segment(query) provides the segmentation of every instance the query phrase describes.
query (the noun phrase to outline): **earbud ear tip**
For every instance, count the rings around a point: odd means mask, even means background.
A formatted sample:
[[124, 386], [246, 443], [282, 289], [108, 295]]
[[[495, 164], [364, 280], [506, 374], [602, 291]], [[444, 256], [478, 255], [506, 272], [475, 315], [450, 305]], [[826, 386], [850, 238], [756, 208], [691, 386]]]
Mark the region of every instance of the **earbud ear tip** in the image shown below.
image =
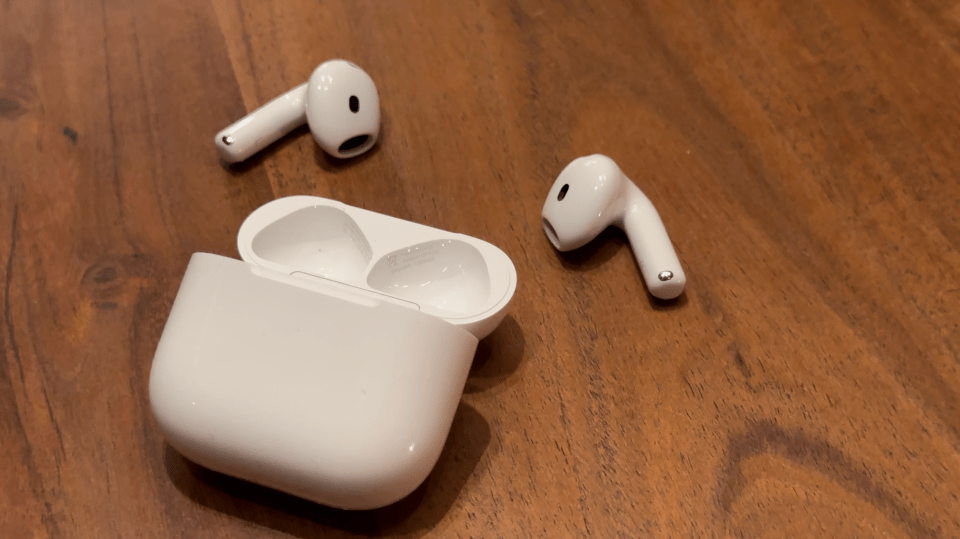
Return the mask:
[[314, 138], [324, 151], [335, 157], [342, 158], [354, 157], [369, 150], [378, 140], [380, 128], [380, 107], [378, 91], [373, 80], [364, 70], [349, 62], [342, 60], [333, 60], [320, 65], [311, 75], [308, 84], [306, 103], [306, 117]]
[[548, 239], [554, 247], [558, 250], [563, 251], [560, 244], [555, 230], [550, 222], [546, 217], [542, 217], [542, 223], [544, 231]]

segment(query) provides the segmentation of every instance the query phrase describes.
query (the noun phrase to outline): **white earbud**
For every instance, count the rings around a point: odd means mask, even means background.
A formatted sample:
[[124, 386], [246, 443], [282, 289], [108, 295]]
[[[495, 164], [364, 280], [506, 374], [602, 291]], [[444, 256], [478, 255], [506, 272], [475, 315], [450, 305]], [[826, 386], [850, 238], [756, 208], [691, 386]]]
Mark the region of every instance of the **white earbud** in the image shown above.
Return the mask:
[[686, 278], [662, 221], [651, 202], [636, 185], [625, 176], [613, 160], [603, 155], [597, 154], [576, 159], [566, 166], [551, 188], [542, 211], [543, 229], [553, 245], [560, 251], [569, 251], [585, 245], [610, 225], [618, 226], [625, 231], [637, 260], [642, 275], [651, 294], [659, 299], [673, 299], [680, 295], [686, 283]]
[[271, 101], [218, 133], [214, 139], [222, 159], [228, 163], [235, 163], [246, 159], [304, 123], [308, 123], [315, 140], [327, 153], [340, 158], [354, 157], [370, 149], [376, 143], [380, 129], [380, 107], [377, 89], [369, 75], [357, 66], [344, 60], [330, 60], [315, 68], [307, 82]]

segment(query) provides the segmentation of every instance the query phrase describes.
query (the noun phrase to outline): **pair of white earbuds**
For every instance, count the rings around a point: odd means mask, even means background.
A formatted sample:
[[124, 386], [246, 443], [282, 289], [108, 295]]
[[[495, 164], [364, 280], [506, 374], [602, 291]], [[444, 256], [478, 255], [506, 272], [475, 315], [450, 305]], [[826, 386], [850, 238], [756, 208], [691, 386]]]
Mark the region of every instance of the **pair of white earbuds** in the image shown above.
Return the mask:
[[[625, 176], [614, 161], [602, 154], [575, 159], [560, 174], [550, 191], [542, 211], [543, 229], [553, 245], [562, 252], [582, 247], [610, 225], [621, 227], [626, 232], [649, 292], [659, 299], [675, 299], [684, 289], [686, 278], [663, 224], [654, 206], [638, 187]], [[308, 124], [315, 140], [328, 153], [341, 159], [363, 154], [377, 142], [380, 129], [380, 109], [378, 92], [372, 78], [358, 66], [343, 60], [332, 60], [317, 66], [307, 82], [275, 99], [218, 133], [215, 142], [223, 160], [228, 163], [235, 163], [246, 159], [304, 123]]]

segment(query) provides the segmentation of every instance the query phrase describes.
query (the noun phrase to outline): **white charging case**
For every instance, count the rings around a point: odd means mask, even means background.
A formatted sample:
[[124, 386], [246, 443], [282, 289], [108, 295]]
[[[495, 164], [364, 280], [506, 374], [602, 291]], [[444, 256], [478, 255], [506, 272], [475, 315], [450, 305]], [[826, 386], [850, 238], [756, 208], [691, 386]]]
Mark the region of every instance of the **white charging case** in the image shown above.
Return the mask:
[[189, 459], [205, 467], [327, 505], [351, 510], [383, 507], [408, 495], [425, 479], [437, 461], [449, 431], [479, 339], [493, 331], [505, 315], [516, 288], [516, 270], [507, 255], [489, 243], [315, 197], [298, 196], [276, 200], [254, 211], [242, 225], [237, 239], [242, 261], [200, 252], [192, 256], [160, 340], [150, 373], [150, 400], [153, 412], [170, 445]]

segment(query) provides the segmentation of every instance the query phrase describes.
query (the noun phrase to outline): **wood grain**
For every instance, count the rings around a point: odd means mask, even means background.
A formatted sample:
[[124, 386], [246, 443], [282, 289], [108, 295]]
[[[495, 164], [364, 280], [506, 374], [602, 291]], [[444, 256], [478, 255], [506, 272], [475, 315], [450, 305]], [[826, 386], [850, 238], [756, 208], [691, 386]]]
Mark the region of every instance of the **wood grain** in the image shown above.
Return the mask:
[[[0, 527], [5, 537], [943, 537], [960, 537], [960, 99], [960, 4], [949, 0], [645, 1], [281, 1], [9, 2], [0, 3]], [[147, 383], [152, 356], [190, 254], [201, 250], [235, 257], [238, 226], [253, 209], [279, 196], [315, 195], [490, 241], [512, 256], [520, 283], [508, 318], [479, 348], [447, 445], [434, 472], [412, 496], [381, 511], [351, 512], [334, 510], [201, 469], [167, 446], [149, 409]], [[656, 204], [690, 278], [686, 293], [673, 303], [655, 302], [646, 292], [624, 234], [612, 229], [576, 253], [558, 255], [543, 235], [538, 218], [546, 191], [567, 161], [596, 151], [611, 156]], [[316, 64], [339, 56], [361, 64], [378, 83], [384, 116], [382, 140], [363, 157], [343, 162], [324, 155], [303, 127], [242, 166], [222, 167], [211, 142], [215, 132], [306, 78]]]

